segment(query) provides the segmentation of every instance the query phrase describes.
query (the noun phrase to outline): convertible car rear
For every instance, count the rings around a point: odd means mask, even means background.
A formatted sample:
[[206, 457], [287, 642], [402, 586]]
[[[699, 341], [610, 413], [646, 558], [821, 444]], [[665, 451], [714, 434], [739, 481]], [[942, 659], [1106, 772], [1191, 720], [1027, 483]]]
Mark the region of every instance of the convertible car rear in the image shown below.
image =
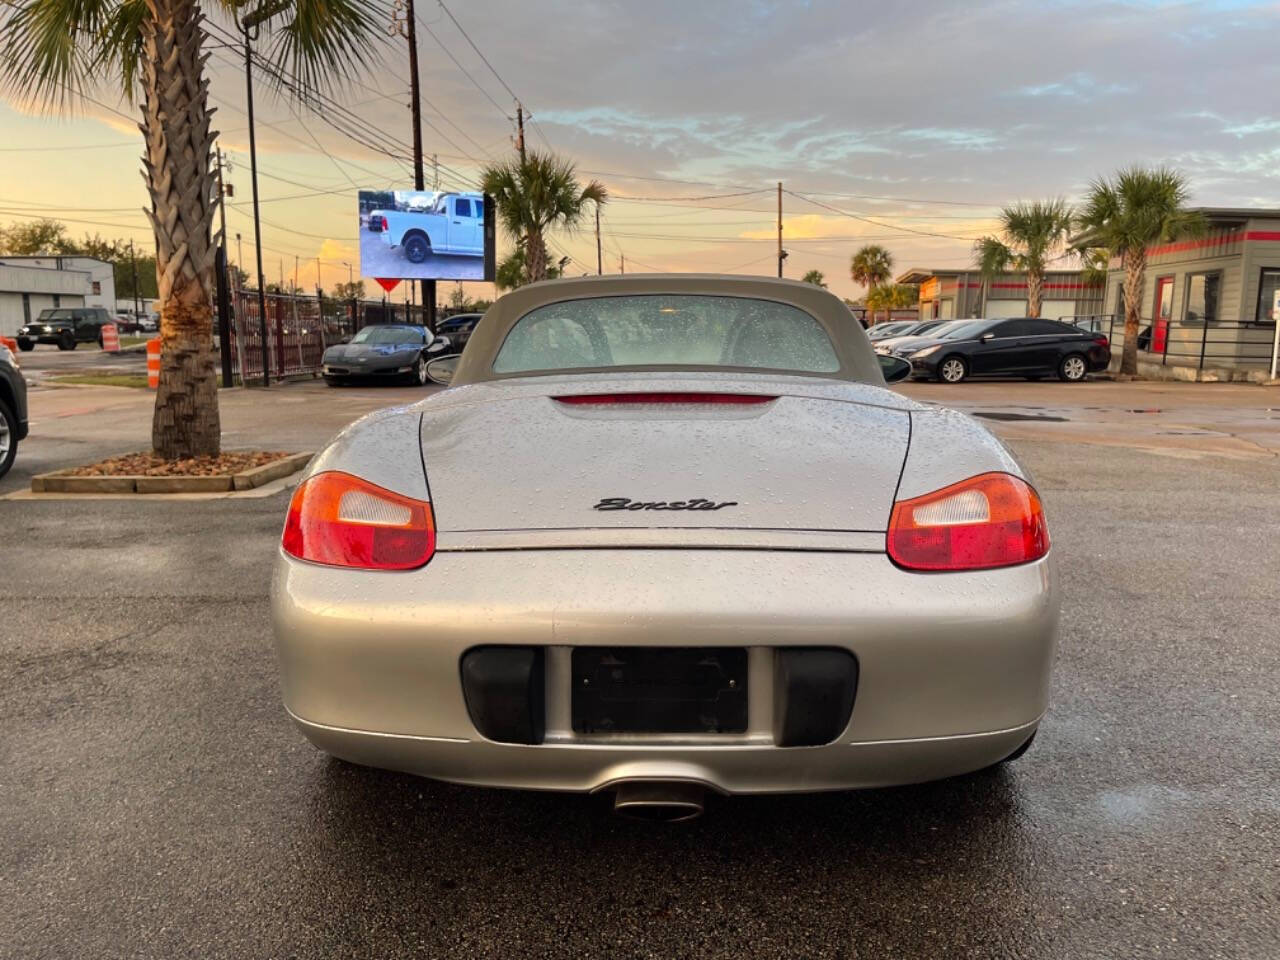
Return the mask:
[[1056, 579], [1041, 502], [1021, 466], [985, 428], [961, 414], [917, 404], [889, 390], [865, 335], [838, 299], [808, 284], [728, 277], [630, 276], [538, 283], [500, 299], [480, 323], [448, 389], [410, 407], [382, 411], [353, 424], [314, 460], [290, 505], [273, 584], [275, 629], [286, 707], [307, 737], [324, 751], [350, 760], [470, 784], [589, 791], [618, 788], [620, 797], [662, 809], [704, 787], [727, 793], [803, 791], [909, 783], [974, 771], [1024, 750], [1044, 714], [1058, 615]]

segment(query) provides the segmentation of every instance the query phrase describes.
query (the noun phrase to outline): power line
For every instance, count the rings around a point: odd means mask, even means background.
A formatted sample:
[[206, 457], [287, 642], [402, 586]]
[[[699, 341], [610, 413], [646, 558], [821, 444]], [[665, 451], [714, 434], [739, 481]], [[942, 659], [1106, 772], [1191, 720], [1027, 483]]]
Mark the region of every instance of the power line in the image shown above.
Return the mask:
[[978, 238], [943, 234], [887, 224], [877, 220], [842, 210], [824, 202], [790, 190], [784, 190], [788, 195], [846, 217], [889, 229], [897, 229], [912, 234], [951, 240], [960, 239], [975, 240]]
[[55, 152], [113, 148], [126, 146], [139, 147], [140, 144], [134, 141], [108, 143], [68, 145], [40, 147], [14, 147], [0, 148], [0, 153], [37, 152]]
[[520, 99], [506, 82], [498, 73], [488, 59], [479, 49], [466, 31], [442, 0], [438, 0], [438, 4], [482, 61], [514, 101]]
[[689, 201], [700, 201], [748, 196], [773, 192], [765, 188], [740, 192], [688, 197], [676, 196], [664, 197], [620, 196], [609, 198], [621, 201], [640, 202], [666, 202]]
[[[64, 222], [109, 227], [129, 231], [142, 231], [146, 234], [152, 235], [151, 227], [144, 224], [123, 224], [110, 222], [61, 216], [55, 219]], [[40, 215], [24, 211], [0, 209], [0, 215], [17, 217], [29, 219], [51, 219]]]
[[505, 110], [476, 80], [457, 59], [452, 52], [431, 29], [419, 15], [418, 24], [426, 31], [467, 78], [489, 101], [509, 123], [512, 119]]

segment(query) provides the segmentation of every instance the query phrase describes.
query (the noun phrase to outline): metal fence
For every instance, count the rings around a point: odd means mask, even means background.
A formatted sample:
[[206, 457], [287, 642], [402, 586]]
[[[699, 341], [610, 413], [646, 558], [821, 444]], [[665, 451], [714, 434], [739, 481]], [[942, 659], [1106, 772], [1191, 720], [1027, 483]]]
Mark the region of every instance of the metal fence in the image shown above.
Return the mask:
[[[1269, 364], [1271, 360], [1274, 331], [1273, 325], [1227, 321], [1196, 321], [1172, 323], [1166, 320], [1153, 323], [1149, 318], [1140, 318], [1138, 325], [1137, 347], [1141, 359], [1151, 363], [1158, 359], [1162, 365], [1193, 366], [1199, 371], [1208, 366], [1236, 367]], [[1121, 314], [1099, 314], [1060, 318], [1091, 332], [1105, 333], [1112, 345], [1113, 357], [1119, 357], [1125, 343], [1125, 319]]]
[[[364, 326], [381, 323], [425, 323], [425, 309], [420, 305], [368, 300], [339, 301], [315, 296], [266, 293], [266, 357], [271, 379], [316, 376], [320, 373], [325, 347], [351, 337]], [[260, 321], [259, 300], [257, 290], [239, 289], [231, 294], [231, 350], [234, 375], [242, 383], [262, 382], [263, 377], [263, 325]]]

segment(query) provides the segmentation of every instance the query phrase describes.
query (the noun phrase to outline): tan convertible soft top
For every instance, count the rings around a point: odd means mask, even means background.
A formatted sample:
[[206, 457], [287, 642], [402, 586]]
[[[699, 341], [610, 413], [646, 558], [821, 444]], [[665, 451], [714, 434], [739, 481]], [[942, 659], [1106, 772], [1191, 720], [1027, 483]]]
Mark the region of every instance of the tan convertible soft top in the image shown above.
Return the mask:
[[[552, 280], [524, 286], [500, 298], [485, 314], [472, 335], [450, 383], [457, 385], [510, 378], [529, 374], [497, 374], [492, 369], [495, 356], [517, 320], [538, 307], [563, 301], [607, 297], [667, 294], [737, 297], [773, 301], [791, 305], [813, 316], [823, 326], [833, 342], [841, 365], [838, 372], [806, 375], [874, 384], [884, 384], [880, 364], [861, 326], [842, 301], [823, 288], [802, 282], [767, 278], [709, 274], [639, 274]], [[724, 371], [723, 366], [680, 365], [627, 368], [650, 370], [695, 370]], [[574, 368], [571, 373], [618, 372], [620, 367], [604, 368]], [[754, 374], [770, 372], [764, 369], [753, 369]], [[797, 375], [796, 371], [777, 371]]]

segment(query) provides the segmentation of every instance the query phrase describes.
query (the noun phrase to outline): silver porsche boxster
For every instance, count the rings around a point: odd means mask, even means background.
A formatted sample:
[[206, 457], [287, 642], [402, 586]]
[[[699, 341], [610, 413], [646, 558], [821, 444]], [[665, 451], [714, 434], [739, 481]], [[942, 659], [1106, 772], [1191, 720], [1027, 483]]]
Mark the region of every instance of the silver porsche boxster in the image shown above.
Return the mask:
[[1059, 612], [1057, 579], [1041, 501], [1025, 470], [993, 435], [968, 416], [908, 400], [885, 385], [906, 372], [900, 359], [878, 356], [843, 302], [812, 284], [730, 276], [648, 275], [551, 281], [508, 293], [486, 313], [461, 357], [436, 361], [431, 372], [451, 385], [415, 405], [379, 411], [352, 424], [314, 459], [291, 500], [273, 580], [274, 627], [286, 708], [308, 740], [341, 759], [469, 784], [579, 791], [616, 790], [619, 807], [664, 818], [697, 812], [705, 789], [731, 794], [869, 787], [925, 781], [987, 768], [1025, 751], [1044, 715]]

